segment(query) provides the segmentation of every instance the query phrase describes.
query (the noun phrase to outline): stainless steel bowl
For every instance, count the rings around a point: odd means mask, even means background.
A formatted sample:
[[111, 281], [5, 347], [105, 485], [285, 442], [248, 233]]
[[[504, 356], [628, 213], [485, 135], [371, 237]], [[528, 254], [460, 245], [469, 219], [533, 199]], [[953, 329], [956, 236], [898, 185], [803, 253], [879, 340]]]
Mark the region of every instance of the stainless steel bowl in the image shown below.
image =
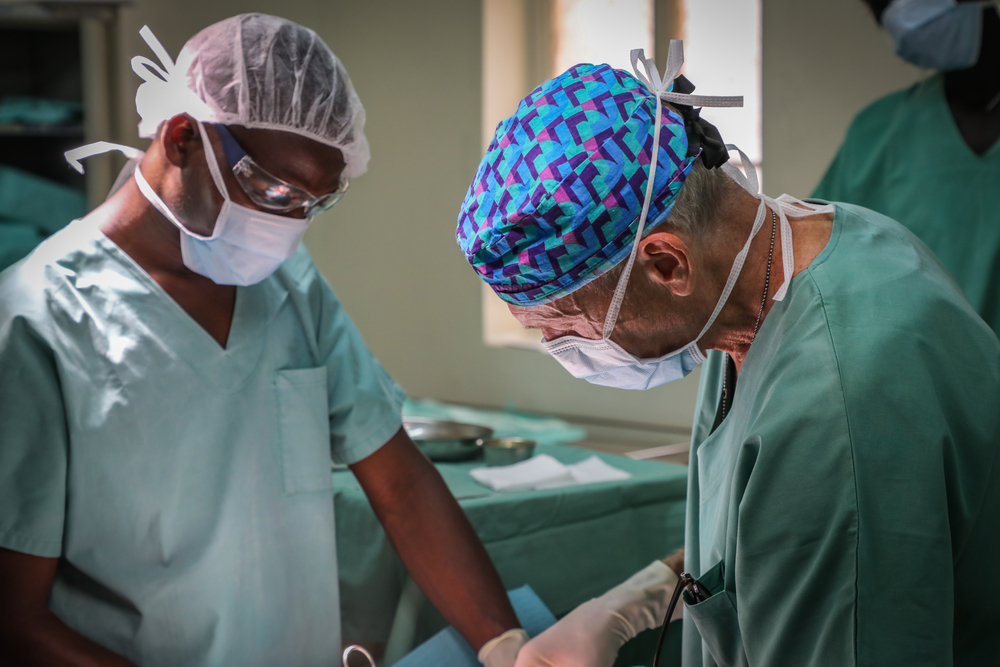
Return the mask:
[[431, 460], [444, 462], [468, 460], [480, 456], [482, 443], [493, 435], [493, 430], [482, 426], [421, 418], [404, 419], [403, 425], [408, 435]]
[[482, 445], [486, 465], [491, 467], [508, 465], [522, 461], [532, 457], [537, 442], [529, 439], [512, 437], [485, 440]]

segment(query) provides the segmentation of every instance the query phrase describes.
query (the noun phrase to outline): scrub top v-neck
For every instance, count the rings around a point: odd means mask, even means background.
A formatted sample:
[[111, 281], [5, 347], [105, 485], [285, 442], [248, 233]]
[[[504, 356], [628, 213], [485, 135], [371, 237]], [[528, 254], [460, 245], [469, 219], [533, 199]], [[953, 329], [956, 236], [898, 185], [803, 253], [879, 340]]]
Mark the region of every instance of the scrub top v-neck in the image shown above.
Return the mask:
[[793, 279], [786, 298], [772, 307], [744, 361], [729, 412], [718, 420], [725, 354], [712, 350], [703, 369], [690, 456], [684, 567], [713, 595], [684, 611], [683, 667], [776, 666], [991, 665], [1000, 655], [1000, 579], [993, 575], [1000, 551], [1000, 342], [974, 311], [928, 250], [899, 224], [866, 208], [837, 204], [830, 242], [810, 266]]
[[87, 221], [76, 221], [41, 245], [32, 255], [0, 276], [0, 497], [0, 546], [35, 555], [62, 558], [49, 606], [70, 627], [140, 665], [331, 665], [339, 659], [340, 625], [330, 461], [353, 463], [371, 454], [398, 431], [403, 394], [370, 353], [303, 247], [262, 283], [238, 289], [229, 340], [223, 348], [120, 249]]
[[906, 226], [934, 252], [961, 287], [972, 305], [995, 332], [1000, 333], [1000, 186], [1000, 141], [995, 142], [983, 155], [977, 155], [965, 142], [950, 110], [945, 96], [943, 76], [938, 73], [906, 89], [881, 98], [856, 116], [842, 146], [813, 195], [819, 198], [861, 205], [894, 219]]

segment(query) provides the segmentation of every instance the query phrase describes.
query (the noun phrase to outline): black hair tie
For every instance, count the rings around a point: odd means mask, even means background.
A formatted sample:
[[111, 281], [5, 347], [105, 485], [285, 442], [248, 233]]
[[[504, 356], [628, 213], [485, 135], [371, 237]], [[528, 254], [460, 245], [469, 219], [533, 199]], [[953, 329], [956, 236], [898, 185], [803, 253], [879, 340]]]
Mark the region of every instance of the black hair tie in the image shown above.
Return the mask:
[[[671, 103], [683, 118], [688, 141], [688, 157], [697, 154], [701, 150], [700, 160], [707, 169], [719, 168], [729, 160], [729, 154], [724, 142], [717, 128], [711, 123], [700, 117], [700, 109], [687, 105]], [[684, 76], [680, 75], [674, 81], [673, 92], [685, 94], [690, 94], [695, 90], [695, 86]]]

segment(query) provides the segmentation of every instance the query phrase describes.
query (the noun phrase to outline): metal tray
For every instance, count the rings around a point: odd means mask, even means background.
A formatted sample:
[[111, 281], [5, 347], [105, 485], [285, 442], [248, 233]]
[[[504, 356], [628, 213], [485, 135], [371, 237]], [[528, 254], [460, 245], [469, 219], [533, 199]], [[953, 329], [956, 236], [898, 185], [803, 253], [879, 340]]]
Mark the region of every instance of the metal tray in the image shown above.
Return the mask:
[[403, 425], [408, 435], [432, 461], [461, 461], [476, 458], [482, 455], [482, 443], [493, 435], [493, 430], [482, 426], [422, 418], [409, 418], [404, 420]]

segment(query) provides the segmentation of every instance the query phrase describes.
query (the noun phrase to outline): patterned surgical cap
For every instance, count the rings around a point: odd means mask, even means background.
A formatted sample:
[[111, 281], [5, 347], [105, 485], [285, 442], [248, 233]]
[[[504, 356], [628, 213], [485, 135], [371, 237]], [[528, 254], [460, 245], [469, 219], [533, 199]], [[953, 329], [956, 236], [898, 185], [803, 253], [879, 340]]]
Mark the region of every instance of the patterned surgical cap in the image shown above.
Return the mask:
[[[628, 255], [636, 235], [651, 160], [656, 99], [647, 87], [631, 74], [605, 65], [580, 64], [537, 88], [519, 104], [515, 114], [500, 123], [464, 200], [458, 219], [457, 240], [472, 267], [505, 302], [525, 306], [544, 304], [572, 292], [611, 269]], [[690, 155], [683, 117], [664, 106], [654, 190], [648, 215], [647, 231], [666, 219], [698, 153]]]

